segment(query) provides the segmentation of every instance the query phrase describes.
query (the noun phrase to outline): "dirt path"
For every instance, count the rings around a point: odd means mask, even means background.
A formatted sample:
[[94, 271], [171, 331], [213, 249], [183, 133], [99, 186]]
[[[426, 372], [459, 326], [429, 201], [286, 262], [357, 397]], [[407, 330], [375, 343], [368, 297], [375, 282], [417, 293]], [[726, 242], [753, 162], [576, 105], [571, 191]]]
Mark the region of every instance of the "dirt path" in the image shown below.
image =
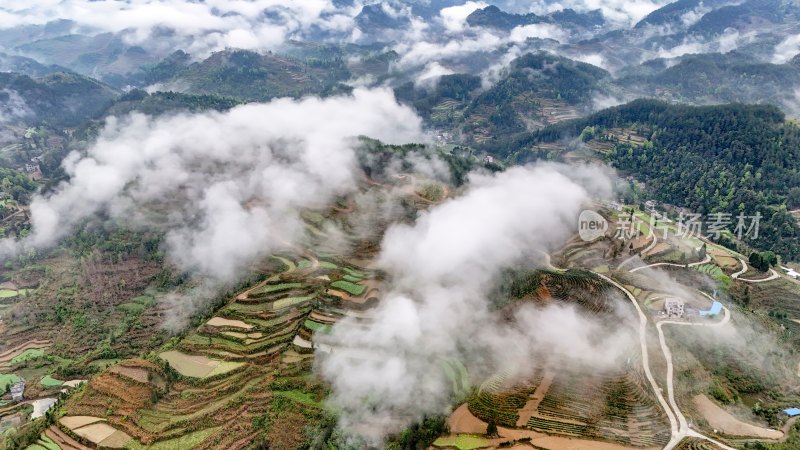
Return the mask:
[[733, 273], [731, 276], [732, 279], [738, 279], [738, 277], [744, 273], [749, 269], [745, 260], [741, 258], [739, 258], [739, 260], [742, 265], [742, 269], [737, 272]]
[[780, 277], [780, 276], [775, 270], [770, 268], [771, 275], [769, 277], [761, 279], [751, 279], [737, 278], [738, 280], [747, 282], [752, 283], [760, 283], [769, 281], [774, 280]]
[[542, 381], [531, 396], [527, 403], [518, 411], [519, 415], [519, 418], [516, 424], [517, 427], [525, 427], [532, 416], [537, 412], [539, 404], [547, 393], [555, 377], [555, 372], [547, 371], [543, 377]]
[[[734, 449], [689, 428], [687, 420], [676, 403], [674, 392], [674, 368], [671, 350], [667, 344], [663, 329], [663, 325], [695, 326], [718, 327], [723, 326], [729, 322], [730, 318], [730, 311], [723, 304], [724, 315], [722, 320], [713, 324], [701, 323], [680, 322], [667, 320], [658, 322], [656, 326], [658, 332], [660, 344], [663, 353], [667, 364], [667, 393], [670, 405], [679, 423], [678, 434], [673, 436], [670, 442], [664, 448], [664, 450], [670, 450], [677, 446], [684, 437], [695, 437], [707, 440], [726, 450], [734, 450]], [[697, 291], [713, 301], [715, 299], [701, 291]]]
[[637, 254], [627, 259], [618, 265], [617, 268], [618, 270], [622, 268], [629, 263], [637, 258], [641, 258], [641, 256], [653, 249], [658, 243], [657, 235], [653, 234], [653, 239], [651, 243], [647, 247]]
[[613, 285], [622, 291], [628, 298], [634, 306], [637, 311], [640, 321], [639, 332], [640, 348], [642, 356], [642, 363], [645, 375], [660, 405], [667, 416], [670, 423], [672, 437], [670, 443], [675, 442], [670, 449], [681, 440], [677, 438], [679, 432], [677, 420], [664, 397], [661, 389], [656, 382], [652, 374], [649, 363], [649, 356], [646, 339], [647, 329], [647, 316], [645, 315], [633, 294], [620, 284], [603, 274], [595, 273], [595, 274]]
[[[718, 441], [704, 435], [689, 428], [688, 423], [677, 405], [674, 395], [673, 376], [674, 369], [670, 350], [666, 343], [661, 327], [665, 324], [670, 324], [704, 326], [722, 326], [730, 320], [729, 310], [723, 306], [725, 313], [723, 320], [714, 324], [697, 324], [685, 322], [662, 321], [656, 325], [662, 350], [667, 364], [667, 387], [669, 404], [665, 399], [661, 390], [656, 383], [649, 366], [649, 358], [646, 343], [646, 327], [647, 319], [632, 293], [615, 281], [604, 275], [595, 273], [598, 276], [609, 282], [624, 292], [629, 299], [634, 305], [640, 317], [640, 331], [639, 335], [642, 354], [642, 362], [646, 377], [656, 395], [659, 402], [668, 417], [671, 427], [671, 439], [663, 450], [673, 450], [686, 436], [695, 437], [707, 440], [717, 445], [724, 450], [734, 450], [734, 449]], [[706, 293], [700, 293], [710, 298]]]
[[760, 437], [764, 439], [777, 440], [781, 439], [785, 434], [780, 431], [761, 427], [743, 422], [735, 417], [713, 402], [704, 394], [699, 394], [693, 398], [693, 402], [704, 418], [708, 421], [709, 425], [725, 434], [733, 436]]
[[710, 263], [712, 259], [710, 255], [707, 254], [704, 260], [697, 262], [687, 264], [665, 263], [667, 262], [658, 263], [637, 267], [628, 271], [632, 273], [647, 268], [651, 268], [665, 266], [687, 268], [709, 263]]

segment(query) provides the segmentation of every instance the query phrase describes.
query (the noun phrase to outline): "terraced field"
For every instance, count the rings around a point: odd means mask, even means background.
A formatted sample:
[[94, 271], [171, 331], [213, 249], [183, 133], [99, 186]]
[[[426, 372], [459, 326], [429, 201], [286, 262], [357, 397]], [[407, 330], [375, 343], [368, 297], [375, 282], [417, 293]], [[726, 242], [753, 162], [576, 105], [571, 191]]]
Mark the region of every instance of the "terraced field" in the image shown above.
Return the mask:
[[537, 431], [586, 437], [592, 437], [638, 447], [663, 446], [670, 440], [669, 424], [663, 412], [652, 398], [642, 375], [631, 368], [625, 371], [601, 375], [575, 371], [560, 374], [554, 380], [539, 405], [537, 413], [528, 421], [528, 428]]
[[686, 438], [677, 445], [676, 450], [721, 450], [720, 447], [706, 440], [697, 438]]
[[[481, 420], [510, 428], [524, 428], [535, 432], [572, 437], [590, 438], [633, 447], [653, 447], [666, 445], [670, 438], [670, 427], [667, 417], [656, 401], [640, 369], [641, 364], [637, 349], [632, 347], [627, 363], [615, 371], [605, 373], [567, 361], [549, 361], [549, 365], [560, 369], [547, 375], [545, 371], [537, 372], [523, 383], [510, 381], [506, 374], [496, 374], [484, 381], [468, 401], [468, 411]], [[578, 305], [584, 312], [600, 317], [610, 318], [626, 305], [618, 300], [603, 280], [585, 271], [568, 270], [563, 272], [543, 271], [527, 279], [530, 286], [522, 286], [522, 281], [512, 282], [523, 299], [536, 301], [547, 295], [556, 301]], [[528, 421], [519, 422], [522, 414]], [[652, 295], [638, 290], [640, 295]]]
[[[264, 281], [236, 295], [203, 324], [178, 340], [174, 340], [146, 359], [124, 360], [95, 377], [77, 394], [71, 397], [63, 409], [67, 414], [52, 427], [52, 433], [61, 433], [81, 445], [94, 446], [159, 449], [216, 448], [236, 449], [250, 446], [257, 435], [272, 442], [304, 442], [308, 428], [330, 426], [329, 413], [322, 404], [326, 389], [311, 375], [315, 335], [326, 332], [356, 304], [325, 293], [347, 282], [377, 295], [372, 272], [343, 263], [321, 262], [314, 256], [304, 252], [276, 257], [283, 269], [266, 275]], [[83, 417], [97, 418], [80, 424]]]
[[529, 396], [533, 393], [541, 378], [535, 378], [524, 384], [510, 384], [508, 375], [500, 373], [492, 376], [481, 385], [475, 395], [469, 400], [468, 405], [470, 412], [477, 417], [487, 422], [493, 422], [497, 425], [508, 427], [515, 427], [519, 418], [518, 410], [525, 406]]

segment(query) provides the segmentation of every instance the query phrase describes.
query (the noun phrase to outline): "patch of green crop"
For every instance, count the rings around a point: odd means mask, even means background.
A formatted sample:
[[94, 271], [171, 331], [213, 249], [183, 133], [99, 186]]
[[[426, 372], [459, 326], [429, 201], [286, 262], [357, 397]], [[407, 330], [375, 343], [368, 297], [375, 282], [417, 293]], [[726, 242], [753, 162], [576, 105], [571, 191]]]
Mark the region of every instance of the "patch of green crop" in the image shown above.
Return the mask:
[[13, 366], [15, 364], [19, 364], [23, 362], [40, 358], [44, 355], [44, 351], [40, 349], [28, 349], [23, 352], [12, 359], [10, 362]]
[[284, 283], [280, 284], [267, 284], [256, 289], [250, 292], [251, 294], [256, 295], [273, 292], [303, 287], [305, 285], [301, 283]]
[[51, 375], [47, 375], [41, 379], [40, 382], [41, 385], [46, 388], [53, 388], [61, 386], [64, 382], [63, 381], [52, 378]]
[[11, 374], [0, 374], [0, 394], [4, 393], [8, 390], [10, 386], [20, 381], [19, 375]]
[[332, 287], [343, 290], [355, 296], [361, 295], [365, 290], [366, 286], [353, 283], [348, 281], [343, 280], [339, 280], [332, 283], [331, 284]]
[[367, 277], [365, 274], [359, 271], [352, 269], [348, 267], [343, 267], [342, 270], [348, 275], [359, 278], [363, 279]]
[[124, 449], [137, 450], [181, 450], [194, 448], [200, 444], [212, 434], [220, 429], [216, 427], [189, 433], [177, 438], [158, 442], [149, 446], [144, 446], [134, 439], [125, 445]]
[[447, 436], [438, 438], [433, 444], [436, 447], [454, 447], [460, 450], [471, 450], [488, 447], [490, 445], [490, 441], [485, 437], [477, 435], [460, 434], [455, 436]]
[[288, 398], [294, 401], [299, 403], [317, 408], [322, 408], [322, 404], [309, 394], [298, 390], [288, 390], [286, 391], [274, 391], [272, 395]]
[[332, 326], [328, 324], [324, 324], [308, 319], [306, 319], [304, 323], [305, 327], [313, 331], [318, 332], [326, 333], [331, 332]]

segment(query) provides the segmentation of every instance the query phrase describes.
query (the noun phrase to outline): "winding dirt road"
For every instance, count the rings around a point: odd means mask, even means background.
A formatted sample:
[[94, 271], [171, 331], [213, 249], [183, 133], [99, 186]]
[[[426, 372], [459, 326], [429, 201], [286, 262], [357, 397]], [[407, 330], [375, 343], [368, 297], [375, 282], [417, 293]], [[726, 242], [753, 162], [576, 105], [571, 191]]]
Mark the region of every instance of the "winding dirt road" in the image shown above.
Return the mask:
[[[667, 393], [670, 405], [677, 418], [679, 426], [677, 434], [673, 434], [672, 438], [664, 449], [670, 450], [679, 444], [680, 441], [686, 437], [694, 437], [707, 440], [726, 450], [734, 450], [734, 449], [721, 443], [694, 430], [690, 429], [687, 421], [677, 404], [675, 399], [674, 380], [674, 368], [672, 360], [672, 354], [665, 337], [663, 330], [663, 325], [720, 327], [726, 325], [730, 320], [730, 311], [723, 305], [724, 316], [721, 321], [713, 323], [702, 323], [686, 322], [667, 320], [657, 322], [656, 326], [659, 336], [660, 345], [667, 363]], [[712, 297], [703, 292], [697, 291], [713, 301]]]
[[[636, 309], [640, 319], [639, 336], [642, 355], [642, 362], [645, 375], [670, 422], [671, 432], [671, 438], [663, 450], [673, 450], [685, 437], [693, 437], [707, 440], [725, 450], [736, 450], [731, 447], [689, 428], [687, 420], [678, 406], [674, 396], [674, 392], [672, 355], [663, 333], [662, 326], [666, 324], [702, 326], [719, 327], [728, 323], [730, 319], [730, 312], [723, 304], [724, 316], [721, 321], [712, 324], [669, 321], [660, 321], [655, 325], [658, 331], [661, 348], [667, 363], [667, 392], [668, 402], [664, 396], [662, 390], [658, 385], [650, 370], [646, 336], [647, 318], [634, 295], [623, 286], [610, 278], [601, 274], [595, 274], [624, 292]], [[711, 297], [701, 291], [701, 294]]]
[[646, 268], [650, 268], [666, 266], [685, 268], [688, 268], [705, 264], [710, 263], [712, 259], [710, 255], [707, 254], [704, 260], [697, 262], [686, 264], [669, 263], [665, 262], [651, 264], [634, 268], [628, 271], [632, 273]]

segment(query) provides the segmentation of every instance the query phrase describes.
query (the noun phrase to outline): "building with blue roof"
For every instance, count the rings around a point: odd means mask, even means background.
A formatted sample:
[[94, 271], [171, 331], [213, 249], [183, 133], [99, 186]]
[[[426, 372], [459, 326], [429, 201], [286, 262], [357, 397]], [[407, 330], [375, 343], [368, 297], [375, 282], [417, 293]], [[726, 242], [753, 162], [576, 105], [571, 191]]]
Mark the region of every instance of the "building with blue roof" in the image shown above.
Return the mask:
[[800, 408], [789, 408], [782, 411], [787, 414], [790, 417], [794, 417], [800, 415]]
[[699, 311], [699, 315], [702, 316], [711, 316], [719, 314], [722, 310], [722, 305], [719, 301], [714, 301], [710, 309], [705, 311]]

